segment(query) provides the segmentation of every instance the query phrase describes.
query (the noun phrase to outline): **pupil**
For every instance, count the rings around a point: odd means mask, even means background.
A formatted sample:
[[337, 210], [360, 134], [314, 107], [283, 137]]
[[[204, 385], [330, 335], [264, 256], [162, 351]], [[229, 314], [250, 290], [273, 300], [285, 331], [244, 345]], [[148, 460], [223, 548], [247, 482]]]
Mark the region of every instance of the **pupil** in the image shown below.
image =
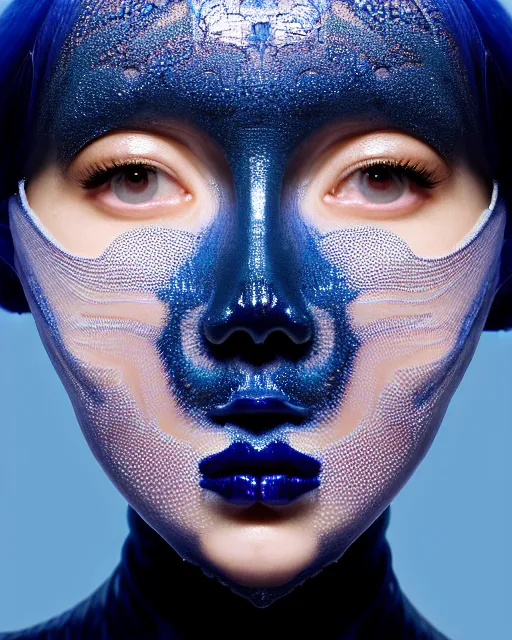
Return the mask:
[[141, 183], [146, 181], [147, 177], [147, 171], [143, 169], [128, 169], [125, 174], [126, 179], [130, 182], [136, 185], [140, 185]]
[[131, 166], [119, 171], [112, 181], [111, 186], [113, 192], [120, 201], [130, 204], [140, 204], [148, 202], [155, 196], [158, 191], [159, 184], [157, 172], [154, 169], [142, 166]]
[[376, 204], [388, 204], [397, 200], [404, 194], [407, 185], [405, 177], [401, 171], [394, 168], [383, 165], [370, 167], [364, 171], [360, 185], [361, 191], [367, 200]]
[[393, 180], [393, 176], [390, 169], [386, 167], [373, 167], [366, 171], [370, 181], [374, 181], [379, 183], [388, 182]]

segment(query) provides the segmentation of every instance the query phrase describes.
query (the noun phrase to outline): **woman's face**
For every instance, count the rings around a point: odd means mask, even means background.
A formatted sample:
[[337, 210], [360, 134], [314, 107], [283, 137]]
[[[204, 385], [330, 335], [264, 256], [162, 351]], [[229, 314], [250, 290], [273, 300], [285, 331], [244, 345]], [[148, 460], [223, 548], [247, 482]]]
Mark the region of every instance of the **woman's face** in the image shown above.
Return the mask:
[[88, 3], [73, 29], [48, 90], [41, 116], [38, 157], [47, 156], [10, 207], [18, 270], [44, 343], [69, 393], [82, 428], [95, 456], [129, 502], [177, 551], [261, 606], [267, 604], [339, 556], [390, 503], [425, 454], [478, 341], [494, 293], [505, 214], [479, 157], [476, 118], [455, 51], [432, 3], [330, 2], [280, 2], [232, 9], [229, 2], [109, 2]]

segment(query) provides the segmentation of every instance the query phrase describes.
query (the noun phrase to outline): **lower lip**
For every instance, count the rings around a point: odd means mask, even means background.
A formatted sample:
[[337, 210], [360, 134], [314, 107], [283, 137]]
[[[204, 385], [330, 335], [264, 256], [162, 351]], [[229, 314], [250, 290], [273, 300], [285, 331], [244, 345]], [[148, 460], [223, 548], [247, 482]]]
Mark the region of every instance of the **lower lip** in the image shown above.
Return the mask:
[[270, 505], [287, 505], [308, 492], [318, 488], [320, 483], [318, 477], [310, 478], [303, 478], [295, 476], [282, 474], [258, 476], [241, 474], [217, 478], [202, 478], [200, 485], [204, 488], [213, 491], [231, 503], [248, 506], [256, 502], [260, 502]]

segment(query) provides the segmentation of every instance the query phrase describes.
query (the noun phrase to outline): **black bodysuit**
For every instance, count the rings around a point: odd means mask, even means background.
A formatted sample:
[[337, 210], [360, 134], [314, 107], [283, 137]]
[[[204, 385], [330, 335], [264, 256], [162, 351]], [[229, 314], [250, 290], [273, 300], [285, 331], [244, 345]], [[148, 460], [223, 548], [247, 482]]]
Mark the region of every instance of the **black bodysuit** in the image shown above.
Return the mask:
[[199, 568], [183, 561], [166, 542], [130, 508], [128, 514], [130, 532], [124, 546], [121, 561], [111, 576], [92, 596], [59, 617], [27, 630], [10, 633], [0, 633], [0, 640], [206, 640], [210, 638], [269, 640], [337, 639], [358, 640], [447, 640], [416, 611], [402, 593], [392, 569], [390, 549], [385, 537], [389, 519], [389, 509], [352, 545], [339, 562], [331, 565], [283, 598], [264, 609], [257, 608], [215, 580], [205, 576]]

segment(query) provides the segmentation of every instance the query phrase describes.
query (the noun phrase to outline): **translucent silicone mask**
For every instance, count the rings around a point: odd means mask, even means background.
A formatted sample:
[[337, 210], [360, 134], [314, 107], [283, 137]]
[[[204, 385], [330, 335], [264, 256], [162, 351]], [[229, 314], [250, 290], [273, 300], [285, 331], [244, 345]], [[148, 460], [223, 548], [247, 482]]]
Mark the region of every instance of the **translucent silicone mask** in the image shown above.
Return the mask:
[[[433, 258], [417, 257], [395, 233], [370, 226], [348, 228], [321, 235], [300, 222], [303, 247], [296, 275], [312, 321], [312, 344], [300, 358], [290, 361], [278, 349], [269, 363], [256, 366], [239, 358], [219, 360], [204, 336], [204, 313], [211, 295], [212, 230], [198, 236], [164, 227], [143, 227], [123, 233], [97, 258], [71, 256], [49, 236], [27, 203], [22, 183], [19, 196], [11, 199], [10, 210], [18, 271], [44, 344], [69, 393], [83, 432], [97, 459], [127, 500], [180, 554], [212, 572], [258, 604], [267, 604], [344, 552], [351, 542], [383, 511], [425, 454], [438, 428], [447, 405], [474, 351], [494, 293], [505, 219], [504, 208], [495, 197], [472, 231], [451, 254]], [[208, 552], [210, 542], [231, 518], [223, 506], [244, 509], [258, 501], [270, 508], [294, 509], [291, 519], [299, 519], [303, 544], [311, 544], [312, 557], [297, 577], [276, 588], [252, 589], [235, 583], [215, 567]], [[262, 416], [259, 427], [220, 419], [229, 403], [259, 399], [288, 406], [290, 415], [271, 429]], [[227, 462], [214, 455], [220, 453], [243, 467], [221, 486], [214, 486]], [[272, 472], [255, 472], [247, 453], [275, 458]], [[252, 495], [243, 477], [252, 475], [260, 493]], [[292, 470], [278, 470], [287, 460]], [[295, 492], [301, 481], [313, 482]]]
[[[128, 501], [178, 552], [259, 605], [268, 604], [341, 555], [390, 502], [425, 454], [475, 347], [495, 290], [505, 213], [496, 193], [472, 232], [449, 255], [429, 258], [415, 255], [404, 240], [384, 228], [354, 226], [321, 235], [311, 224], [299, 188], [284, 199], [281, 194], [286, 168], [300, 143], [325, 125], [342, 128], [356, 117], [371, 129], [396, 129], [425, 140], [447, 157], [456, 156], [475, 120], [453, 45], [431, 2], [292, 2], [264, 3], [107, 1], [86, 4], [65, 47], [49, 91], [40, 126], [63, 164], [101, 134], [120, 129], [161, 130], [184, 121], [205, 132], [221, 147], [233, 176], [233, 193], [221, 191], [211, 224], [196, 235], [164, 226], [139, 227], [118, 236], [99, 258], [73, 256], [50, 236], [27, 203], [22, 184], [10, 207], [17, 267], [43, 341], [71, 397], [81, 427], [97, 459]], [[274, 527], [267, 526], [261, 549], [274, 551], [275, 563], [291, 556], [289, 573], [264, 588], [225, 567], [237, 565], [254, 532], [240, 516], [256, 506], [279, 514]]]

